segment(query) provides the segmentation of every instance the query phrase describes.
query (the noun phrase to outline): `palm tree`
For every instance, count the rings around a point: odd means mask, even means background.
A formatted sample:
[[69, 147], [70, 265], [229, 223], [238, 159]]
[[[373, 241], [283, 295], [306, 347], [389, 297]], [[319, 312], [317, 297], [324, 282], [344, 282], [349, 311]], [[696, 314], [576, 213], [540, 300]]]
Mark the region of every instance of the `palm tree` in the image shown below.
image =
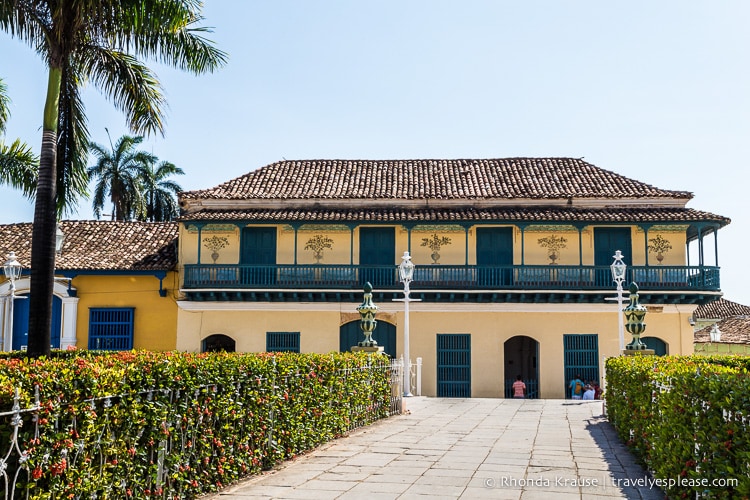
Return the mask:
[[33, 197], [37, 181], [38, 159], [32, 152], [30, 147], [20, 141], [16, 140], [8, 146], [3, 142], [2, 137], [8, 119], [10, 115], [9, 104], [10, 100], [7, 94], [7, 88], [2, 79], [0, 79], [0, 184], [5, 184], [23, 191], [24, 195], [28, 197]]
[[172, 66], [198, 74], [213, 70], [224, 64], [227, 56], [202, 35], [210, 30], [199, 27], [201, 3], [195, 0], [10, 0], [0, 2], [0, 28], [29, 44], [42, 56], [49, 69], [48, 84], [43, 116], [39, 171], [32, 236], [31, 283], [28, 355], [34, 357], [49, 354], [55, 252], [54, 243], [58, 204], [63, 199], [57, 196], [58, 181], [70, 181], [84, 169], [89, 135], [79, 89], [89, 80], [125, 113], [130, 127], [136, 133], [163, 133], [162, 110], [165, 102], [158, 79], [137, 57], [151, 58]]
[[158, 163], [158, 166], [155, 161], [147, 164], [140, 169], [140, 175], [146, 210], [138, 219], [153, 222], [170, 221], [179, 215], [179, 207], [176, 196], [182, 190], [181, 186], [174, 181], [167, 179], [173, 175], [184, 175], [184, 171], [171, 162], [163, 161]]
[[98, 180], [94, 190], [93, 209], [96, 217], [100, 217], [107, 196], [113, 205], [112, 220], [131, 220], [138, 217], [144, 210], [144, 204], [141, 176], [141, 172], [155, 161], [155, 157], [144, 151], [138, 151], [134, 148], [144, 140], [142, 136], [133, 137], [125, 134], [113, 146], [110, 139], [111, 150], [94, 142], [90, 144], [91, 152], [97, 159], [96, 163], [87, 170], [89, 177]]

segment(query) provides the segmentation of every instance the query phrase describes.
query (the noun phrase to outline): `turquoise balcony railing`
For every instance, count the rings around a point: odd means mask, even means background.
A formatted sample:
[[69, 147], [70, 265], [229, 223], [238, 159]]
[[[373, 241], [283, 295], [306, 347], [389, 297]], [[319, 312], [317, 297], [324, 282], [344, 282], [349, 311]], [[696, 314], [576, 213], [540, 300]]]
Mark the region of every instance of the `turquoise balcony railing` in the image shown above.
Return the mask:
[[[403, 285], [399, 282], [397, 266], [321, 265], [206, 265], [186, 264], [184, 270], [183, 288], [187, 290], [340, 290], [358, 290], [368, 281], [378, 290], [401, 290]], [[415, 268], [411, 290], [450, 290], [467, 291], [490, 290], [604, 290], [611, 291], [614, 286], [609, 266], [566, 266], [560, 265], [522, 266], [428, 265]], [[632, 266], [627, 269], [626, 283], [636, 282], [643, 291], [696, 291], [707, 292], [720, 290], [720, 275], [718, 267], [698, 266]]]

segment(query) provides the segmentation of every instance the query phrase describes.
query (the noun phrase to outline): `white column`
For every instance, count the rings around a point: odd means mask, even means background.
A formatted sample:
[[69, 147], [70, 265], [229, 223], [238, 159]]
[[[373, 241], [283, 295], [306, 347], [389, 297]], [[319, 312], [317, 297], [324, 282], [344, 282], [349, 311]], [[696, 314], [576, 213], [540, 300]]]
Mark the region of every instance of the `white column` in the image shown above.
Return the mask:
[[618, 295], [618, 328], [620, 348], [621, 353], [625, 349], [624, 334], [623, 309], [623, 291], [622, 282], [618, 282], [618, 289], [617, 287]]
[[76, 346], [77, 340], [77, 335], [76, 331], [77, 325], [77, 309], [78, 297], [63, 297], [62, 299], [61, 337], [60, 342], [60, 349], [65, 350], [70, 346]]

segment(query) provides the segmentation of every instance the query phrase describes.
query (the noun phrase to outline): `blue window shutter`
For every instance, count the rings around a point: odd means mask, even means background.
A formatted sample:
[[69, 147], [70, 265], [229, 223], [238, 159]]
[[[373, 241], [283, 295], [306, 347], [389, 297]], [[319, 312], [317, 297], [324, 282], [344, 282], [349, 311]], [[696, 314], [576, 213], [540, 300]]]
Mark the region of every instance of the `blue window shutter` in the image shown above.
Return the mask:
[[134, 321], [134, 308], [90, 308], [89, 331], [89, 339], [88, 348], [91, 350], [129, 350], [133, 348]]
[[267, 332], [266, 337], [266, 351], [271, 352], [293, 352], [300, 353], [300, 332]]

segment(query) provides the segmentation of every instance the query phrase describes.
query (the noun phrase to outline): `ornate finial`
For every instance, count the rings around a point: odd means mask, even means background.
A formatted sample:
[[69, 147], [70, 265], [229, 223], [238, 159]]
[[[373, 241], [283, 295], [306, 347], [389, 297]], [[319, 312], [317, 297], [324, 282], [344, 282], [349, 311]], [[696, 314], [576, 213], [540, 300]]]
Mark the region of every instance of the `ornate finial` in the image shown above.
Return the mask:
[[357, 343], [361, 347], [375, 347], [379, 344], [371, 337], [377, 325], [375, 318], [378, 308], [379, 307], [372, 302], [372, 293], [373, 287], [368, 281], [364, 286], [364, 300], [362, 304], [356, 308], [361, 317], [360, 328], [365, 336], [364, 341]]
[[626, 345], [626, 350], [646, 350], [647, 346], [640, 341], [640, 337], [645, 330], [646, 326], [644, 319], [647, 311], [646, 307], [640, 304], [638, 300], [639, 296], [639, 289], [636, 283], [632, 282], [629, 287], [630, 294], [629, 298], [630, 304], [623, 310], [626, 320], [625, 326], [628, 332], [633, 336], [633, 340], [630, 344]]

